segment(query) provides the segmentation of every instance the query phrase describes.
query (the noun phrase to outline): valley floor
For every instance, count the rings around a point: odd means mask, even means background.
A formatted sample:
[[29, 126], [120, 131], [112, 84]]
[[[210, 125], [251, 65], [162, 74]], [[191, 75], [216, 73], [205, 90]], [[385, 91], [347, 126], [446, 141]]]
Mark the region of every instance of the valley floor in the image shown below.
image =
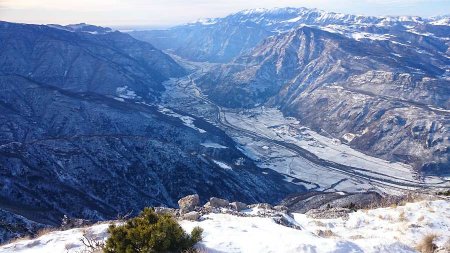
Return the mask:
[[[181, 226], [189, 232], [195, 225], [204, 228], [204, 240], [197, 246], [205, 252], [417, 252], [415, 248], [425, 236], [432, 236], [439, 252], [448, 252], [450, 248], [450, 237], [448, 233], [450, 226], [450, 201], [446, 200], [423, 201], [399, 206], [369, 210], [360, 210], [349, 215], [348, 219], [341, 218], [333, 219], [314, 219], [302, 214], [293, 214], [292, 223], [297, 225], [299, 229], [292, 228], [277, 224], [273, 219], [264, 216], [264, 210], [256, 208], [245, 210], [246, 214], [255, 214], [255, 217], [241, 217], [229, 214], [214, 213], [203, 216], [202, 221], [181, 221]], [[14, 252], [25, 253], [67, 252], [71, 253], [83, 251], [84, 247], [80, 240], [84, 235], [95, 240], [105, 240], [107, 236], [106, 230], [109, 224], [99, 224], [91, 227], [75, 229], [64, 231], [51, 232], [33, 240], [23, 240], [1, 246], [0, 253]]]

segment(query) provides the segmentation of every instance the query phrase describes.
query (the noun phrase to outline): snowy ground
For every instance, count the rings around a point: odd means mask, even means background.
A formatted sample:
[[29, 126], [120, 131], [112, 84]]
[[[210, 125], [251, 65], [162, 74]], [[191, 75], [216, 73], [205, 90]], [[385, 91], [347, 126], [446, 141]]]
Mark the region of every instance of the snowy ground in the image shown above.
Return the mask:
[[[198, 246], [208, 252], [259, 252], [359, 252], [417, 252], [413, 249], [425, 235], [436, 234], [435, 244], [445, 252], [444, 247], [450, 247], [450, 202], [446, 200], [437, 200], [409, 203], [404, 206], [366, 210], [361, 210], [350, 214], [349, 219], [312, 219], [303, 214], [293, 214], [295, 221], [301, 228], [300, 230], [287, 227], [277, 224], [270, 218], [254, 217], [240, 217], [227, 214], [211, 214], [204, 216], [205, 220], [196, 222], [188, 221], [182, 221], [181, 226], [189, 232], [195, 225], [204, 228], [204, 239]], [[105, 240], [108, 224], [102, 224], [87, 228], [53, 232], [33, 240], [24, 240], [0, 247], [0, 253], [13, 252], [27, 253], [62, 252], [72, 253], [81, 251], [84, 247], [80, 241], [84, 233], [98, 240]], [[261, 210], [254, 209], [246, 212], [256, 213]]]
[[84, 235], [95, 240], [105, 240], [107, 237], [107, 229], [110, 224], [101, 224], [99, 225], [95, 225], [91, 227], [74, 229], [62, 231], [51, 232], [35, 239], [31, 240], [20, 240], [13, 243], [4, 245], [0, 247], [0, 253], [22, 252], [25, 253], [71, 253], [82, 252], [85, 248], [81, 241]]
[[[450, 205], [448, 201], [412, 203], [394, 208], [386, 208], [356, 212], [351, 214], [349, 220], [339, 219], [331, 219], [325, 220], [311, 219], [302, 214], [294, 214], [295, 221], [303, 228], [298, 230], [282, 226], [275, 223], [269, 218], [249, 217], [239, 217], [222, 214], [210, 214], [207, 220], [199, 222], [183, 221], [183, 227], [188, 230], [196, 226], [202, 227], [205, 231], [205, 237], [202, 244], [205, 248], [215, 250], [211, 252], [417, 252], [412, 248], [426, 235], [432, 233], [438, 235], [435, 243], [440, 247], [450, 243], [450, 236], [448, 232], [450, 225]], [[318, 236], [321, 232], [322, 236]]]

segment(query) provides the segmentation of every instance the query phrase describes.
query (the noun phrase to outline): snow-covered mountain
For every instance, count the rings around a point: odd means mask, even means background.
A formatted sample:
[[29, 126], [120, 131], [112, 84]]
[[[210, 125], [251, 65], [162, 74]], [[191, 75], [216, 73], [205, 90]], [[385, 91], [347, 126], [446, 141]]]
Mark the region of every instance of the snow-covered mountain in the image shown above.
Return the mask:
[[433, 39], [438, 38], [443, 39], [443, 43], [447, 45], [450, 31], [448, 25], [448, 16], [426, 18], [406, 16], [394, 17], [390, 16], [384, 17], [376, 17], [356, 15], [332, 13], [315, 9], [299, 8], [278, 8], [274, 9], [257, 9], [241, 11], [223, 18], [204, 19], [199, 21], [171, 28], [166, 30], [136, 31], [129, 33], [134, 37], [151, 43], [162, 50], [170, 50], [183, 57], [197, 61], [227, 62], [244, 52], [252, 48], [269, 36], [276, 35], [288, 31], [301, 25], [316, 26], [351, 36], [373, 38], [381, 37], [398, 33], [419, 34], [426, 34]]

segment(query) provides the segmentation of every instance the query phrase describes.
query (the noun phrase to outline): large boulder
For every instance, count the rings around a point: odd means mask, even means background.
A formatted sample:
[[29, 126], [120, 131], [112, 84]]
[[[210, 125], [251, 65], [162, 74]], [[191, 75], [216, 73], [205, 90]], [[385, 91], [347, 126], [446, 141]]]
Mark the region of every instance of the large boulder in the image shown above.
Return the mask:
[[180, 199], [178, 202], [178, 203], [181, 213], [186, 213], [194, 210], [197, 205], [198, 207], [200, 200], [199, 202], [199, 198], [198, 194], [193, 194], [195, 195], [189, 195]]
[[199, 213], [195, 211], [191, 211], [191, 212], [186, 213], [181, 217], [185, 220], [195, 221], [199, 220], [200, 216], [201, 216], [200, 213]]
[[239, 212], [240, 211], [247, 209], [248, 209], [248, 208], [247, 204], [240, 202], [232, 202], [231, 204], [230, 202], [230, 207], [234, 210]]
[[224, 207], [228, 207], [229, 205], [229, 201], [222, 199], [214, 197], [211, 197], [209, 202], [211, 207], [217, 208]]

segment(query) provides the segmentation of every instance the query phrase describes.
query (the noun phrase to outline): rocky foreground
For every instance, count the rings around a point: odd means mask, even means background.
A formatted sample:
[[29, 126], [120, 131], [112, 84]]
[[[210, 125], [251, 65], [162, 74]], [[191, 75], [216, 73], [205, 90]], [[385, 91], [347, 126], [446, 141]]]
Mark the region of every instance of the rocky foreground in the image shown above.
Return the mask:
[[[294, 207], [282, 205], [274, 206], [262, 203], [250, 205], [239, 202], [232, 202], [214, 197], [201, 207], [198, 195], [191, 195], [179, 200], [179, 209], [159, 207], [155, 211], [170, 213], [175, 216], [186, 231], [192, 230], [196, 225], [204, 228], [204, 237], [198, 248], [203, 252], [427, 252], [428, 248], [436, 252], [448, 252], [450, 248], [450, 237], [447, 232], [450, 225], [450, 202], [448, 198], [429, 198], [400, 205], [393, 204], [389, 207], [355, 209], [360, 208], [356, 203], [344, 208], [345, 199], [355, 199], [355, 195], [342, 193], [341, 201], [325, 201], [323, 205], [307, 210], [290, 211]], [[50, 232], [32, 240], [19, 240], [0, 247], [0, 253], [9, 252], [81, 252], [86, 249], [81, 239], [88, 239], [94, 241], [105, 241], [108, 235], [106, 231], [110, 223], [120, 223], [120, 221], [111, 221], [67, 230]], [[304, 199], [316, 203], [331, 197], [326, 194], [317, 194]]]

